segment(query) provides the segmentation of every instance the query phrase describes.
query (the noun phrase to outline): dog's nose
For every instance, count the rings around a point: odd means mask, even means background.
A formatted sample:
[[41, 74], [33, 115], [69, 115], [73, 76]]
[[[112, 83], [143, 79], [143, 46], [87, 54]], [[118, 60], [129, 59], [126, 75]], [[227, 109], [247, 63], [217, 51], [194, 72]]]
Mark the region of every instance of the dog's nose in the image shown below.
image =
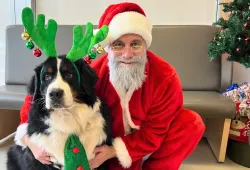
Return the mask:
[[63, 91], [62, 89], [53, 89], [49, 94], [50, 98], [53, 100], [61, 100], [64, 92]]

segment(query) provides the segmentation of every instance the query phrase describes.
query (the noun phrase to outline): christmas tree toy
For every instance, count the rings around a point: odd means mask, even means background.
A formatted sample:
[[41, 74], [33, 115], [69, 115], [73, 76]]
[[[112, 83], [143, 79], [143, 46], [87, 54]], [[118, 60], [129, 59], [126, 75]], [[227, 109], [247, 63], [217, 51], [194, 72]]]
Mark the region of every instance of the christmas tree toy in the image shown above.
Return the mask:
[[232, 61], [237, 62], [248, 68], [250, 67], [250, 9], [249, 11], [250, 4], [250, 0], [234, 0], [233, 2], [227, 3], [223, 3], [219, 4], [224, 6], [223, 12], [227, 12], [230, 14], [228, 20], [221, 18], [216, 22], [212, 25], [219, 27], [219, 30], [216, 32], [214, 37], [209, 44], [208, 55], [210, 60], [213, 60], [222, 55], [227, 53], [229, 55], [227, 59], [228, 61]]
[[[36, 23], [34, 23], [34, 16], [33, 11], [29, 8], [24, 8], [22, 12], [22, 20], [24, 28], [22, 35], [23, 40], [27, 41], [25, 46], [30, 50], [35, 48], [33, 53], [37, 57], [41, 56], [42, 52], [48, 57], [58, 57], [58, 54], [56, 50], [56, 46], [55, 39], [56, 41], [57, 24], [55, 20], [50, 19], [48, 22], [47, 28], [45, 28], [45, 17], [43, 14], [39, 14], [37, 17]], [[98, 43], [102, 41], [107, 37], [108, 31], [108, 27], [104, 26], [98, 30], [98, 31], [94, 36], [93, 31], [93, 23], [87, 23], [86, 27], [85, 34], [83, 34], [83, 29], [81, 25], [74, 26], [73, 31], [73, 41], [72, 48], [66, 56], [73, 64], [84, 57], [86, 58], [87, 62], [89, 62], [96, 57], [96, 52], [99, 53], [103, 52], [102, 47]], [[90, 169], [84, 146], [81, 143], [79, 139], [75, 134], [71, 134], [68, 138], [65, 145], [64, 152], [65, 163], [64, 168], [66, 170], [88, 170]], [[77, 71], [79, 75], [79, 71], [77, 70]], [[97, 45], [97, 48], [94, 47]], [[77, 77], [80, 78], [80, 76]]]
[[85, 150], [79, 139], [76, 135], [71, 135], [68, 139], [65, 145], [64, 156], [65, 154], [65, 162], [64, 169], [67, 170], [90, 170], [89, 164], [88, 161]]

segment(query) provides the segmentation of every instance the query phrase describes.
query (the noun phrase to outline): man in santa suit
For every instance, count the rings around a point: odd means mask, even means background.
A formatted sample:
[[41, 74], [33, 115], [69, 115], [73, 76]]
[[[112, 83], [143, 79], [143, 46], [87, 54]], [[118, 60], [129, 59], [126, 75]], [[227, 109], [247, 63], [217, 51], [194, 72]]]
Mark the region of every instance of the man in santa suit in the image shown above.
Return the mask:
[[[181, 84], [177, 73], [173, 67], [161, 58], [147, 49], [150, 45], [152, 41], [152, 26], [141, 7], [136, 4], [125, 2], [126, 3], [114, 4], [109, 6], [101, 17], [98, 27], [105, 25], [109, 25], [109, 32], [107, 37], [102, 43], [108, 53], [98, 59], [91, 64], [100, 78], [96, 86], [97, 95], [108, 104], [111, 111], [111, 115], [113, 123], [112, 130], [114, 137], [113, 146], [102, 146], [95, 149], [96, 157], [90, 161], [91, 168], [95, 168], [105, 161], [109, 162], [109, 170], [116, 170], [126, 169], [135, 170], [177, 170], [185, 158], [193, 152], [201, 138], [205, 129], [204, 123], [198, 114], [193, 111], [183, 108], [183, 96]], [[49, 153], [45, 153], [39, 148], [30, 142], [24, 132], [27, 125], [27, 117], [32, 97], [28, 95], [21, 110], [21, 116], [22, 120], [17, 132], [15, 140], [17, 144], [30, 147], [34, 155], [40, 162], [49, 164]]]

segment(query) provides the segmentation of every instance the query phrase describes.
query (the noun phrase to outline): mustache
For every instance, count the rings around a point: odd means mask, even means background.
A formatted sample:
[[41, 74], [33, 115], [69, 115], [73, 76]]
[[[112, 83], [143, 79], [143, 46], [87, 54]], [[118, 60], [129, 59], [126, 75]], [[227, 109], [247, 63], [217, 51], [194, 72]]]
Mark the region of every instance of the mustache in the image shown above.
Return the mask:
[[146, 56], [134, 56], [130, 58], [126, 58], [122, 56], [115, 56], [117, 57], [112, 57], [114, 62], [119, 63], [119, 62], [132, 63], [144, 63], [142, 62], [146, 59], [144, 57]]

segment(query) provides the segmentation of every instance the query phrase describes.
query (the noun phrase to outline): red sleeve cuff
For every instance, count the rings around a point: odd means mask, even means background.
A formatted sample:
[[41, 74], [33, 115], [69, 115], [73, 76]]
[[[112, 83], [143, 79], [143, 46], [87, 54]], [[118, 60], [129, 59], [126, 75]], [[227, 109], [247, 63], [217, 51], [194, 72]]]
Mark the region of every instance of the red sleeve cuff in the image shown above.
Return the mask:
[[24, 103], [21, 108], [20, 112], [20, 116], [21, 120], [20, 124], [27, 123], [28, 119], [28, 114], [30, 110], [31, 102], [33, 98], [31, 95], [27, 95], [24, 100]]

